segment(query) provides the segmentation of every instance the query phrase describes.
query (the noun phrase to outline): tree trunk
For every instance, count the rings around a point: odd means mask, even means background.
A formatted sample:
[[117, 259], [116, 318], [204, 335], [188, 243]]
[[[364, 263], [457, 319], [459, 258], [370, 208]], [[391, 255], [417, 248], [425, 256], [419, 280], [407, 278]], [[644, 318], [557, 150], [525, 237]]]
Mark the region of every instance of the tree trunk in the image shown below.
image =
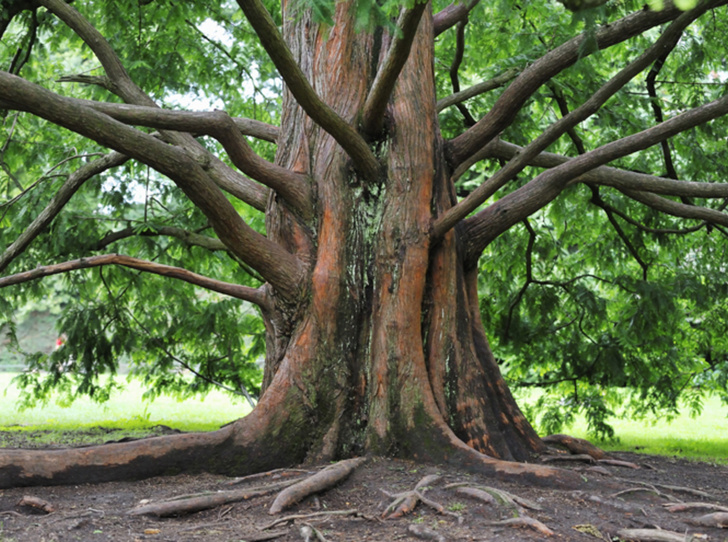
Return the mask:
[[[238, 475], [306, 461], [320, 461], [365, 454], [382, 454], [458, 464], [471, 469], [505, 475], [518, 475], [547, 483], [576, 484], [579, 478], [567, 472], [524, 463], [542, 451], [543, 445], [516, 405], [493, 357], [481, 323], [477, 292], [477, 269], [465, 268], [456, 228], [435, 245], [430, 242], [431, 220], [455, 203], [454, 188], [450, 182], [435, 107], [432, 14], [424, 14], [409, 57], [387, 107], [384, 132], [370, 142], [382, 167], [378, 180], [361, 180], [343, 149], [305, 114], [286, 89], [277, 163], [311, 178], [317, 206], [315, 222], [307, 223], [282, 201], [271, 198], [268, 211], [268, 235], [312, 266], [305, 297], [293, 303], [271, 292], [276, 307], [266, 316], [268, 343], [263, 396], [252, 414], [219, 431], [205, 435], [178, 435], [99, 447], [49, 452], [7, 451], [0, 454], [0, 487], [40, 483], [73, 483], [145, 476], [183, 470], [205, 470]], [[305, 13], [285, 18], [284, 33], [291, 51], [320, 97], [342, 117], [356, 126], [372, 82], [392, 42], [388, 35], [356, 32], [348, 3], [338, 3], [333, 27], [321, 28]]]

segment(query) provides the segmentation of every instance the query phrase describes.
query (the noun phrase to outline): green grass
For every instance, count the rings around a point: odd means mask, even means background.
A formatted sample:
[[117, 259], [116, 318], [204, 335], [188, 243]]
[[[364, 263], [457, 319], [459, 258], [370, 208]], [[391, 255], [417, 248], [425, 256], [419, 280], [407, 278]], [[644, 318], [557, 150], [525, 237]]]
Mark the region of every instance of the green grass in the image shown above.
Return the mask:
[[[722, 404], [718, 397], [712, 396], [705, 400], [702, 414], [692, 418], [686, 411], [670, 421], [664, 418], [649, 420], [614, 419], [609, 421], [616, 431], [616, 441], [599, 441], [592, 438], [587, 434], [587, 424], [581, 416], [574, 423], [561, 431], [571, 435], [587, 439], [607, 451], [630, 451], [648, 454], [671, 456], [679, 456], [687, 458], [728, 464], [728, 406]], [[531, 398], [522, 396], [519, 400], [526, 404]]]
[[[613, 422], [619, 442], [593, 442], [606, 450], [623, 450], [658, 455], [679, 456], [699, 460], [714, 461], [728, 464], [728, 408], [716, 397], [710, 397], [705, 402], [703, 410], [699, 416], [692, 417], [685, 412], [669, 422], [665, 418], [654, 421], [621, 419]], [[587, 438], [586, 423], [580, 418], [569, 431], [572, 435]]]
[[[87, 434], [94, 433], [93, 428], [101, 427], [126, 431], [120, 436], [133, 436], [153, 426], [162, 425], [185, 431], [200, 431], [213, 430], [248, 413], [250, 409], [246, 402], [233, 400], [230, 396], [219, 392], [213, 392], [203, 399], [189, 399], [182, 401], [163, 396], [151, 402], [142, 399], [144, 388], [137, 382], [131, 382], [123, 393], [113, 395], [110, 401], [100, 405], [88, 399], [80, 399], [67, 409], [52, 402], [45, 406], [19, 412], [16, 407], [20, 391], [9, 384], [14, 374], [0, 372], [0, 430], [16, 429], [26, 431], [52, 430], [59, 431], [79, 430]], [[673, 455], [728, 464], [728, 407], [721, 404], [718, 398], [712, 397], [706, 400], [702, 414], [694, 418], [684, 413], [671, 421], [661, 419], [653, 422], [618, 419], [613, 422], [619, 442], [594, 442], [606, 450], [622, 450], [661, 455]], [[585, 422], [581, 419], [564, 431], [575, 436], [588, 438]], [[109, 438], [106, 434], [100, 434], [99, 439]]]
[[87, 398], [78, 399], [69, 407], [62, 407], [52, 402], [47, 405], [20, 411], [16, 408], [20, 391], [9, 382], [16, 375], [12, 373], [0, 373], [0, 431], [12, 428], [27, 430], [39, 430], [46, 429], [57, 430], [86, 429], [99, 426], [131, 430], [136, 430], [157, 425], [164, 425], [184, 431], [200, 431], [213, 430], [248, 413], [250, 408], [246, 401], [235, 401], [229, 395], [219, 392], [212, 392], [203, 399], [187, 399], [183, 401], [168, 397], [160, 397], [150, 402], [141, 398], [144, 390], [139, 382], [133, 381], [129, 383], [123, 393], [115, 394], [107, 403], [99, 404]]

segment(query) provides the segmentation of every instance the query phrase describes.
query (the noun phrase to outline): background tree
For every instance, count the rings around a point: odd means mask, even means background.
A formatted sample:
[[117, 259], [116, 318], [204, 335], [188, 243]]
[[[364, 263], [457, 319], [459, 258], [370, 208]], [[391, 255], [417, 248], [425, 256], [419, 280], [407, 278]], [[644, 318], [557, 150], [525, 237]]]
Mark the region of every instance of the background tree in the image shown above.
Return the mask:
[[[554, 3], [469, 2], [454, 5], [304, 1], [277, 4], [251, 0], [183, 3], [159, 1], [85, 2], [18, 0], [4, 3], [0, 16], [4, 59], [0, 80], [0, 107], [4, 108], [2, 236], [2, 314], [44, 293], [44, 277], [60, 274], [63, 288], [73, 295], [60, 324], [68, 343], [50, 356], [36, 355], [22, 381], [41, 396], [53, 387], [103, 398], [111, 390], [97, 378], [102, 370], [114, 372], [123, 354], [155, 390], [186, 388], [177, 366], [197, 374], [192, 391], [219, 384], [244, 394], [259, 392], [254, 359], [266, 349], [260, 400], [252, 414], [210, 435], [177, 435], [80, 451], [0, 453], [0, 485], [113, 479], [189, 469], [239, 473], [310, 461], [378, 452], [454, 463], [478, 470], [572, 485], [580, 479], [568, 473], [522, 463], [545, 447], [517, 406], [488, 343], [488, 334], [508, 375], [526, 385], [568, 384], [571, 404], [585, 405], [594, 430], [608, 433], [606, 388], [631, 384], [645, 408], [674, 408], [681, 391], [717, 387], [726, 382], [725, 285], [725, 164], [725, 0], [650, 9], [629, 1], [569, 13]], [[548, 410], [551, 425], [564, 415], [563, 403]]]

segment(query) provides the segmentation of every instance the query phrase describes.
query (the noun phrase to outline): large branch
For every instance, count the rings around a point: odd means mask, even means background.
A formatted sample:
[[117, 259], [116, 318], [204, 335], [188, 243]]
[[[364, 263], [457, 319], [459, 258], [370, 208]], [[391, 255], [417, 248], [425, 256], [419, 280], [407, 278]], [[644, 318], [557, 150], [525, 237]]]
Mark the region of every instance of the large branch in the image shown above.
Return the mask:
[[82, 185], [90, 178], [111, 168], [121, 165], [127, 161], [128, 157], [115, 151], [101, 158], [87, 164], [70, 174], [62, 186], [54, 195], [43, 211], [38, 215], [28, 227], [0, 256], [0, 273], [18, 256], [22, 253], [37, 236], [45, 229]]
[[478, 4], [480, 0], [471, 0], [467, 2], [457, 1], [451, 4], [433, 16], [434, 35], [436, 36], [460, 22], [466, 20], [471, 10]]
[[313, 212], [312, 197], [309, 180], [305, 175], [294, 172], [265, 160], [254, 152], [241, 133], [236, 122], [225, 111], [203, 112], [191, 112], [170, 110], [152, 107], [78, 100], [77, 103], [86, 105], [122, 122], [164, 130], [170, 130], [209, 135], [220, 141], [234, 164], [247, 175], [273, 189], [284, 198], [293, 209], [297, 210], [304, 219], [311, 219]]
[[[156, 107], [156, 103], [140, 88], [131, 79], [117, 55], [104, 36], [77, 11], [62, 0], [39, 0], [40, 3], [55, 15], [77, 34], [91, 49], [103, 66], [113, 91], [127, 103]], [[259, 210], [265, 210], [268, 197], [268, 191], [233, 170], [203, 147], [190, 134], [166, 133], [161, 136], [166, 140], [185, 149], [197, 163], [204, 164], [204, 170], [220, 187]]]
[[465, 244], [466, 261], [470, 264], [474, 264], [482, 251], [490, 242], [512, 226], [545, 206], [559, 195], [563, 189], [580, 176], [608, 162], [647, 148], [679, 133], [714, 119], [728, 114], [728, 95], [719, 99], [681, 114], [646, 130], [604, 145], [542, 173], [522, 187], [512, 192], [465, 221], [461, 230]]
[[232, 253], [255, 269], [288, 300], [297, 300], [300, 293], [300, 284], [304, 270], [303, 264], [297, 258], [282, 247], [266, 238], [248, 226], [215, 183], [210, 180], [201, 166], [182, 149], [169, 145], [90, 108], [79, 106], [73, 102], [16, 76], [0, 71], [0, 99], [13, 104], [16, 109], [27, 111], [66, 128], [146, 164], [173, 180], [187, 196], [207, 217], [218, 236]]
[[178, 279], [200, 287], [250, 302], [265, 307], [271, 304], [263, 288], [258, 289], [230, 283], [206, 277], [182, 268], [170, 266], [118, 254], [109, 254], [74, 260], [52, 265], [38, 267], [32, 270], [0, 278], [0, 288], [70, 271], [108, 265], [119, 265], [167, 277]]
[[[570, 40], [543, 56], [522, 72], [504, 92], [488, 113], [474, 126], [448, 143], [448, 159], [453, 169], [486, 144], [513, 122], [518, 112], [534, 92], [548, 80], [575, 63], [580, 57], [584, 41], [588, 36], [580, 35]], [[673, 20], [685, 12], [670, 4], [660, 11], [643, 10], [628, 16], [598, 30], [594, 36], [598, 50], [604, 49], [638, 35], [649, 29]], [[712, 0], [704, 4], [709, 10], [724, 5], [728, 0]]]
[[386, 107], [400, 73], [407, 60], [422, 16], [428, 3], [423, 1], [410, 9], [403, 10], [398, 21], [399, 34], [394, 36], [391, 45], [381, 66], [377, 73], [365, 103], [362, 116], [362, 126], [364, 133], [373, 138], [382, 131]]
[[298, 103], [312, 120], [332, 136], [351, 158], [357, 170], [367, 179], [376, 179], [379, 172], [378, 162], [366, 142], [355, 129], [320, 99], [291, 54], [270, 15], [260, 0], [238, 0], [239, 5], [286, 84]]
[[623, 189], [621, 191], [627, 196], [656, 210], [676, 217], [698, 219], [709, 223], [728, 226], [728, 214], [717, 210], [696, 205], [692, 205], [670, 200], [652, 193]]
[[447, 211], [437, 222], [435, 227], [437, 238], [473, 211], [526, 167], [531, 160], [565, 133], [596, 112], [612, 96], [668, 50], [672, 49], [686, 27], [708, 10], [707, 3], [695, 9], [684, 13], [671, 24], [651, 46], [603, 85], [579, 107], [552, 124], [504, 167], [473, 191], [469, 196]]
[[[671, 196], [711, 198], [728, 198], [728, 183], [698, 182], [676, 180], [607, 166], [600, 166], [574, 179], [569, 183], [581, 182], [612, 187], [622, 190], [631, 190]], [[509, 160], [523, 151], [523, 147], [497, 139], [488, 145], [489, 157]], [[532, 166], [546, 168], [553, 168], [568, 162], [571, 158], [561, 155], [548, 152], [542, 152], [528, 163]]]

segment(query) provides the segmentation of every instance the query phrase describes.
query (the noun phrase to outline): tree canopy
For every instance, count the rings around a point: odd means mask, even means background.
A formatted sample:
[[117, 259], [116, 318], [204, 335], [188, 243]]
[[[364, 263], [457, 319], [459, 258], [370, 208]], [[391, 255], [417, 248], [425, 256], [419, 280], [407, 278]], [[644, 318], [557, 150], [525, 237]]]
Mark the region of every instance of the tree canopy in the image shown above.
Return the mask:
[[[595, 433], [612, 435], [606, 419], [627, 394], [635, 413], [672, 411], [681, 399], [698, 409], [703, 392], [717, 392], [728, 401], [728, 239], [727, 56], [728, 19], [724, 1], [644, 3], [636, 2], [472, 1], [458, 3], [433, 1], [435, 102], [457, 200], [431, 224], [435, 240], [456, 226], [466, 234], [462, 247], [465, 260], [478, 268], [481, 316], [501, 369], [510, 384], [546, 390], [532, 415], [551, 431], [582, 409]], [[259, 362], [266, 349], [264, 284], [272, 285], [284, 299], [296, 300], [304, 267], [287, 248], [268, 240], [265, 210], [275, 193], [304, 221], [315, 214], [310, 185], [302, 173], [274, 165], [284, 113], [283, 90], [287, 85], [308, 115], [345, 148], [361, 178], [376, 176], [376, 138], [386, 117], [374, 113], [387, 102], [370, 94], [358, 129], [362, 138], [321, 101], [293, 64], [306, 61], [280, 48], [276, 36], [283, 22], [278, 2], [133, 0], [114, 1], [9, 0], [0, 7], [0, 103], [3, 122], [0, 137], [0, 282], [0, 324], [13, 331], [13, 314], [20, 306], [61, 293], [66, 296], [59, 328], [67, 343], [52, 354], [30, 353], [22, 380], [38, 398], [55, 388], [105, 398], [113, 384], [98, 375], [117, 371], [122, 361], [147, 381], [151, 392], [197, 393], [219, 385], [234, 393], [259, 395], [262, 375]], [[426, 4], [358, 0], [351, 4], [360, 34], [391, 33], [406, 52]], [[327, 0], [296, 0], [289, 9], [335, 33], [338, 4]], [[195, 177], [205, 174], [224, 192], [212, 197]]]

